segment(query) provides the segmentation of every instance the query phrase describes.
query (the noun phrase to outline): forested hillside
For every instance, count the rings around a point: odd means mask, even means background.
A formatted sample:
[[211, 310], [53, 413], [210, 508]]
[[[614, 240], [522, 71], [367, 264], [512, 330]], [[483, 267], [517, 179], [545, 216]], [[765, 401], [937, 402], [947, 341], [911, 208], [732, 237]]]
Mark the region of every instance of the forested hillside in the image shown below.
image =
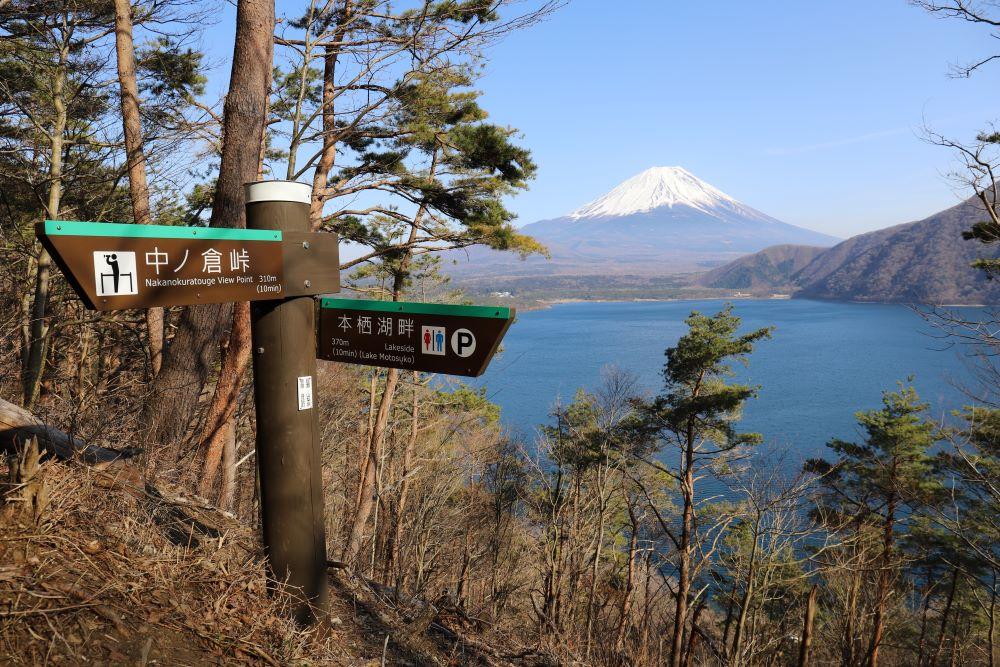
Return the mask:
[[697, 278], [697, 283], [707, 287], [771, 291], [790, 290], [802, 297], [866, 301], [938, 304], [993, 304], [1000, 301], [1000, 286], [972, 265], [979, 259], [995, 257], [995, 250], [973, 241], [962, 241], [962, 233], [989, 217], [978, 196], [919, 221], [895, 226], [851, 238], [829, 249], [818, 249], [805, 246], [776, 246], [734, 261]]
[[821, 247], [789, 245], [777, 245], [738, 259], [698, 277], [696, 283], [708, 287], [741, 290], [758, 290], [773, 291], [793, 287], [795, 283], [795, 277], [814, 260], [829, 249]]
[[[190, 226], [228, 232], [246, 227], [244, 183], [275, 178], [305, 183], [312, 231], [337, 234], [361, 249], [339, 265], [344, 294], [389, 301], [465, 301], [439, 273], [441, 253], [475, 246], [530, 256], [544, 250], [513, 225], [512, 203], [538, 173], [529, 137], [491, 120], [478, 87], [492, 47], [513, 33], [562, 18], [560, 2], [509, 0], [340, 0], [275, 4], [269, 0], [237, 0], [231, 58], [220, 72], [190, 38], [228, 6], [211, 0], [0, 0], [0, 644], [0, 663], [11, 664], [671, 665], [996, 665], [1000, 553], [1000, 414], [996, 407], [996, 316], [969, 321], [947, 311], [927, 314], [948, 340], [961, 342], [979, 371], [981, 401], [941, 424], [905, 378], [885, 389], [881, 405], [857, 414], [855, 438], [829, 440], [826, 456], [790, 467], [794, 457], [740, 424], [759, 389], [734, 377], [772, 328], [748, 329], [731, 305], [689, 314], [680, 337], [665, 341], [661, 381], [649, 392], [625, 372], [610, 370], [565, 402], [553, 397], [550, 418], [533, 433], [510, 434], [488, 393], [431, 373], [320, 361], [309, 409], [319, 418], [320, 523], [328, 600], [315, 595], [310, 617], [297, 624], [290, 614], [303, 598], [274, 567], [262, 535], [262, 490], [252, 354], [248, 302], [112, 311], [88, 310], [33, 232], [42, 219]], [[989, 218], [971, 220], [965, 209], [913, 229], [887, 231], [880, 258], [915, 272], [911, 258], [940, 253], [939, 271], [1000, 239], [996, 197], [982, 192]], [[799, 274], [811, 251], [771, 252], [749, 277]], [[857, 241], [836, 262], [884, 284]], [[862, 290], [830, 268], [815, 280]], [[963, 290], [950, 273], [931, 285]], [[974, 221], [976, 242], [960, 238]]]

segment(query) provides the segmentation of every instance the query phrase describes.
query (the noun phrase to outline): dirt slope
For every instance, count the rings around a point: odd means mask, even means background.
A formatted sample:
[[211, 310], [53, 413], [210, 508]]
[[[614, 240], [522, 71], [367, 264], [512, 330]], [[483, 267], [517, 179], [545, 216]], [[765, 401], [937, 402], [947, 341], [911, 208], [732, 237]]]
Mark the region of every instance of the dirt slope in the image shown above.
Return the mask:
[[[0, 664], [128, 664], [142, 665], [271, 664], [380, 665], [475, 665], [546, 664], [545, 658], [512, 643], [506, 647], [482, 640], [475, 622], [443, 601], [397, 600], [392, 592], [341, 571], [331, 571], [331, 621], [327, 629], [303, 632], [282, 615], [281, 601], [268, 594], [259, 545], [252, 531], [227, 515], [193, 500], [142, 486], [135, 472], [125, 466], [101, 471], [71, 463], [45, 462], [39, 466], [30, 458], [8, 464], [21, 470], [16, 483], [0, 487]], [[10, 478], [0, 463], [0, 478]]]

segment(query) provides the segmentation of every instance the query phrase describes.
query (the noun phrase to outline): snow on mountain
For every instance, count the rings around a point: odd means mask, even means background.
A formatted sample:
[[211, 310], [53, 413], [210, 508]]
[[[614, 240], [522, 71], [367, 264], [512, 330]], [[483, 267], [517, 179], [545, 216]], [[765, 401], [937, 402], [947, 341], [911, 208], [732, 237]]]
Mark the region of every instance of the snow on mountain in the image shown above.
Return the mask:
[[781, 222], [734, 199], [680, 167], [652, 167], [626, 180], [607, 193], [565, 216], [526, 225], [519, 231], [541, 242], [550, 252], [550, 258], [535, 256], [523, 262], [510, 254], [482, 249], [470, 249], [454, 255], [453, 275], [472, 273], [482, 279], [510, 278], [546, 275], [607, 275], [611, 274], [668, 275], [710, 268], [773, 245], [786, 244], [830, 246], [839, 240], [827, 235]]
[[645, 213], [662, 207], [673, 208], [677, 206], [685, 206], [715, 217], [729, 218], [733, 216], [771, 222], [773, 219], [741, 203], [709, 184], [698, 178], [682, 167], [652, 167], [626, 180], [601, 197], [573, 211], [567, 217], [573, 219], [626, 216], [638, 213]]

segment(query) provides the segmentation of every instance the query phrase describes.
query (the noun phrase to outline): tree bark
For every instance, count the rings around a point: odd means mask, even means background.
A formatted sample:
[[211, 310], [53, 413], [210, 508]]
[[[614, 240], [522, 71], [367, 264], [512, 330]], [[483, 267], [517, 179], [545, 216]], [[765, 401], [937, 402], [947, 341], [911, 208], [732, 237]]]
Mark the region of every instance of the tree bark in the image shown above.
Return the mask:
[[[855, 634], [855, 628], [857, 624], [857, 603], [860, 584], [860, 574], [857, 569], [851, 571], [846, 613], [846, 620], [844, 628], [841, 662], [842, 667], [854, 667], [855, 645], [856, 641]], [[856, 529], [856, 537], [860, 530]]]
[[219, 496], [218, 506], [224, 510], [230, 510], [235, 496], [236, 480], [236, 422], [235, 417], [231, 417], [225, 427], [226, 435], [224, 441], [222, 460], [222, 479]]
[[364, 469], [360, 499], [352, 525], [350, 536], [344, 551], [342, 560], [352, 562], [357, 556], [361, 548], [365, 529], [376, 500], [376, 492], [375, 477], [390, 413], [393, 398], [398, 381], [399, 373], [398, 369], [388, 369], [386, 376], [386, 381], [367, 448], [367, 458]]
[[605, 538], [605, 516], [608, 504], [606, 490], [606, 474], [605, 470], [606, 460], [597, 469], [597, 489], [599, 494], [598, 517], [598, 527], [591, 571], [591, 579], [589, 587], [586, 617], [586, 642], [585, 657], [589, 660], [592, 644], [594, 620], [594, 611], [602, 552], [603, 542]]
[[816, 603], [818, 591], [818, 585], [813, 585], [808, 596], [804, 620], [799, 656], [798, 667], [808, 667], [813, 635], [813, 630], [816, 608]]
[[942, 613], [940, 628], [937, 645], [935, 651], [931, 664], [936, 666], [938, 664], [943, 648], [947, 631], [947, 625], [951, 612], [958, 584], [960, 574], [959, 567], [954, 567], [953, 574], [946, 602], [945, 608]]
[[[260, 147], [265, 126], [267, 101], [270, 88], [273, 59], [274, 0], [238, 0], [235, 43], [229, 90], [224, 106], [222, 155], [210, 223], [212, 227], [245, 227], [244, 183], [253, 181], [257, 174]], [[162, 448], [174, 447], [184, 434], [196, 410], [200, 393], [210, 377], [215, 361], [215, 348], [231, 309], [228, 305], [205, 305], [185, 308], [178, 320], [173, 343], [166, 349], [160, 374], [154, 380], [143, 410], [143, 423], [147, 425], [149, 453], [146, 469], [147, 475], [155, 475]]]
[[928, 566], [926, 589], [922, 606], [920, 632], [917, 647], [917, 659], [916, 663], [918, 667], [922, 667], [924, 663], [924, 652], [926, 644], [928, 619], [930, 607], [935, 586], [932, 582], [932, 572]]
[[249, 303], [241, 302], [234, 305], [232, 327], [222, 350], [222, 359], [218, 378], [212, 400], [208, 408], [199, 449], [206, 453], [198, 486], [199, 495], [209, 499], [232, 425], [244, 376], [250, 357], [250, 314]]
[[701, 635], [694, 630], [698, 625], [699, 618], [707, 606], [703, 599], [695, 609], [692, 616], [691, 630], [688, 634], [688, 640], [685, 653], [684, 663], [685, 667], [691, 667], [694, 663], [694, 657]]
[[[25, 359], [22, 402], [25, 408], [30, 410], [38, 398], [48, 350], [48, 336], [49, 330], [47, 314], [50, 288], [51, 258], [47, 250], [41, 247], [36, 262], [35, 283], [29, 331], [29, 345]], [[59, 49], [58, 62], [52, 83], [53, 95], [53, 125], [49, 135], [50, 160], [48, 201], [46, 207], [46, 216], [51, 219], [59, 219], [63, 182], [63, 165], [64, 135], [67, 124], [66, 92], [67, 66], [69, 55], [68, 36], [64, 36], [64, 40]]]
[[633, 594], [635, 587], [634, 583], [635, 573], [635, 558], [637, 547], [639, 522], [631, 499], [626, 498], [627, 512], [629, 517], [630, 535], [627, 559], [626, 580], [619, 612], [619, 619], [616, 633], [615, 648], [619, 653], [623, 653], [625, 646], [625, 636], [631, 614]]
[[[404, 523], [410, 483], [410, 472], [417, 442], [419, 417], [419, 373], [415, 371], [412, 374], [413, 391], [411, 405], [411, 419], [410, 430], [404, 450], [402, 463], [400, 487], [394, 515], [394, 523], [391, 534], [391, 540], [387, 555], [386, 572], [386, 582], [392, 575], [392, 568], [402, 569], [399, 563]], [[400, 581], [401, 577], [397, 576], [395, 580]]]
[[996, 623], [997, 589], [997, 572], [994, 568], [993, 573], [991, 590], [990, 605], [988, 615], [989, 619], [988, 638], [988, 663], [989, 667], [995, 667], [996, 663], [995, 647]]
[[691, 533], [693, 525], [694, 481], [693, 469], [694, 457], [694, 438], [693, 425], [689, 425], [683, 455], [683, 477], [681, 485], [683, 506], [680, 544], [677, 598], [675, 604], [675, 615], [670, 657], [671, 667], [681, 667], [683, 655], [683, 640], [690, 590]]
[[[885, 610], [890, 589], [893, 545], [894, 541], [894, 522], [896, 502], [895, 495], [891, 495], [887, 503], [886, 518], [883, 524], [883, 546], [878, 577], [876, 605], [871, 642], [869, 647], [867, 663], [869, 667], [878, 667], [879, 653], [883, 638], [885, 622]], [[896, 466], [895, 461], [891, 469], [890, 479], [894, 485], [896, 477]]]
[[747, 616], [753, 598], [759, 541], [760, 517], [758, 516], [755, 522], [752, 536], [754, 541], [751, 551], [744, 591], [740, 604], [739, 612], [735, 629], [730, 664], [735, 666], [742, 664], [742, 645]]
[[314, 171], [312, 197], [310, 208], [310, 224], [313, 231], [317, 231], [322, 225], [324, 205], [328, 197], [327, 191], [329, 174], [335, 162], [337, 141], [335, 105], [336, 99], [336, 67], [340, 53], [340, 44], [347, 33], [347, 27], [351, 19], [352, 0], [345, 0], [343, 12], [338, 20], [338, 28], [334, 31], [333, 44], [325, 46], [322, 105], [322, 147], [321, 154]]
[[[149, 192], [147, 180], [136, 73], [130, 0], [114, 0], [117, 65], [120, 91], [120, 101], [133, 219], [136, 224], [152, 224]], [[162, 362], [164, 331], [164, 309], [160, 307], [146, 309], [148, 348], [151, 375], [155, 376], [159, 372]]]

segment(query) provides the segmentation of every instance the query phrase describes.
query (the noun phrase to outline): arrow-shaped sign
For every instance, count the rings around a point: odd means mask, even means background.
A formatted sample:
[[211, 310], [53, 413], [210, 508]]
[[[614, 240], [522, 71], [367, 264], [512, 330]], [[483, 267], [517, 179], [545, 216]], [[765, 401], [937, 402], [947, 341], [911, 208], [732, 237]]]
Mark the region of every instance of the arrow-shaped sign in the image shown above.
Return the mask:
[[106, 310], [276, 299], [339, 292], [339, 246], [336, 234], [263, 230], [83, 222], [50, 220], [36, 225], [36, 233], [88, 308]]
[[496, 306], [475, 306], [322, 298], [319, 327], [318, 358], [349, 363], [466, 376], [479, 376], [485, 371], [515, 316], [515, 309]]

